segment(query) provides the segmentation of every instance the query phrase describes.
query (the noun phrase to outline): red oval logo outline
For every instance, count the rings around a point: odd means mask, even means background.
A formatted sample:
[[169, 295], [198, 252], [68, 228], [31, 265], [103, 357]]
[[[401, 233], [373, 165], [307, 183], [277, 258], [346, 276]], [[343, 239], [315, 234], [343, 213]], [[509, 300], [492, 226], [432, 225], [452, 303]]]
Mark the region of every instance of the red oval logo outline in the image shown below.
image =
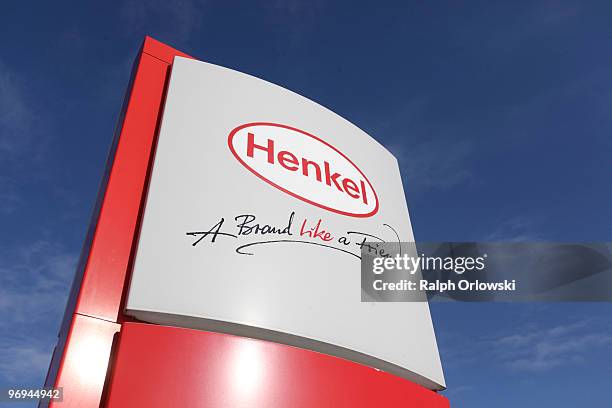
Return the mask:
[[[291, 126], [270, 122], [253, 122], [238, 126], [231, 131], [228, 137], [228, 146], [234, 157], [247, 169], [256, 176], [267, 183], [281, 191], [300, 200], [315, 206], [338, 214], [360, 218], [370, 217], [376, 214], [379, 208], [379, 202], [377, 194], [374, 188], [369, 180], [357, 165], [356, 165], [344, 154], [332, 145], [318, 137], [310, 133]], [[245, 128], [253, 126], [265, 126], [278, 127], [290, 130], [312, 138], [330, 148], [346, 160], [355, 168], [368, 184], [374, 195], [375, 203], [375, 208], [368, 213], [363, 214], [344, 211], [334, 208], [325, 205], [314, 201], [295, 193], [279, 185], [260, 174], [243, 160], [238, 154], [234, 148], [232, 141], [236, 133]]]

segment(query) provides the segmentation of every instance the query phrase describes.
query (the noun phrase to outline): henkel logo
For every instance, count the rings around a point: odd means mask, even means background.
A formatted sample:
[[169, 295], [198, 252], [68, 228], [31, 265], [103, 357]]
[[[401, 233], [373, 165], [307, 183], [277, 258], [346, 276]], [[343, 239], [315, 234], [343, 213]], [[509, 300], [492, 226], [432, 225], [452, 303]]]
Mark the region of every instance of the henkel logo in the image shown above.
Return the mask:
[[267, 183], [292, 196], [315, 206], [340, 214], [356, 217], [369, 217], [377, 213], [379, 207], [378, 198], [370, 182], [361, 170], [344, 154], [321, 138], [302, 130], [281, 124], [259, 122], [244, 124], [232, 130], [228, 138], [229, 149], [240, 163], [255, 175]]

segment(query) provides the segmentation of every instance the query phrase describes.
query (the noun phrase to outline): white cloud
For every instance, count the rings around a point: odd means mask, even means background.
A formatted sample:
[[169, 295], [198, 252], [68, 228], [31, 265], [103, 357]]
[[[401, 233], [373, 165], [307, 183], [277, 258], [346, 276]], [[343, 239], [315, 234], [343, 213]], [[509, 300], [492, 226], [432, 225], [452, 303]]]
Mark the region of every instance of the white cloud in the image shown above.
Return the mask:
[[30, 142], [29, 132], [34, 115], [26, 102], [22, 84], [18, 76], [3, 63], [0, 60], [0, 157], [6, 159], [8, 155], [15, 154], [22, 151]]
[[46, 241], [36, 241], [26, 247], [0, 251], [0, 328], [5, 329], [17, 323], [34, 323], [47, 317], [51, 314], [56, 315], [63, 308], [75, 268], [77, 256], [64, 251], [61, 245], [56, 244]]
[[267, 4], [267, 12], [275, 25], [280, 26], [290, 34], [289, 38], [285, 38], [287, 46], [291, 46], [305, 38], [310, 33], [315, 31], [320, 22], [325, 15], [326, 2], [319, 0], [278, 0]]
[[585, 320], [570, 324], [562, 325], [546, 329], [527, 331], [523, 333], [503, 336], [493, 341], [496, 356], [504, 366], [512, 369], [524, 371], [543, 371], [562, 366], [569, 366], [582, 363], [598, 351], [612, 348], [612, 334], [609, 330], [603, 331], [593, 322]]
[[435, 189], [444, 189], [457, 185], [470, 182], [473, 176], [468, 165], [470, 157], [474, 151], [472, 143], [465, 139], [453, 140], [431, 140], [404, 145], [393, 150], [400, 153], [398, 157], [403, 176], [410, 191], [417, 191]]
[[0, 215], [8, 215], [16, 211], [24, 201], [20, 187], [24, 179], [30, 178], [34, 174], [29, 167], [40, 159], [47, 139], [46, 135], [37, 135], [35, 144], [35, 124], [39, 119], [30, 101], [27, 97], [23, 79], [0, 60], [0, 198]]
[[16, 191], [10, 188], [0, 181], [0, 214], [9, 214], [15, 211], [23, 201], [22, 199]]
[[470, 169], [470, 161], [475, 153], [475, 146], [470, 139], [463, 137], [448, 129], [439, 127], [423, 120], [424, 115], [432, 108], [433, 100], [427, 97], [416, 97], [376, 128], [374, 134], [384, 135], [386, 140], [385, 147], [398, 159], [404, 181], [409, 194], [418, 193], [424, 191], [445, 189], [462, 184], [468, 184], [474, 182], [474, 175]]
[[493, 35], [489, 36], [489, 46], [497, 50], [502, 49], [519, 49], [524, 43], [543, 33], [562, 27], [564, 23], [569, 22], [580, 14], [582, 6], [580, 2], [571, 0], [557, 1], [546, 1], [532, 2], [517, 18], [509, 23], [501, 21]]
[[473, 386], [469, 385], [453, 385], [452, 387], [444, 391], [444, 395], [448, 396], [452, 396], [454, 397], [459, 394], [462, 394], [476, 391], [477, 393], [477, 388]]
[[486, 236], [485, 241], [523, 242], [532, 242], [541, 240], [536, 231], [540, 220], [535, 217], [519, 216], [514, 216], [498, 224], [494, 230]]
[[[16, 344], [12, 344], [4, 340], [0, 341], [0, 378], [7, 382], [11, 383], [15, 386], [30, 385], [41, 385], [49, 365], [53, 348], [51, 345], [31, 339], [23, 338]], [[29, 383], [34, 380], [38, 383]]]
[[523, 324], [519, 327], [515, 326], [497, 335], [475, 338], [461, 334], [444, 333], [439, 344], [445, 366], [475, 366], [481, 364], [501, 366], [510, 372], [544, 372], [561, 367], [567, 368], [580, 366], [600, 355], [608, 355], [612, 350], [612, 328], [608, 322], [595, 319], [585, 319], [554, 326], [542, 327], [533, 323]]
[[0, 380], [12, 382], [24, 382], [35, 381], [42, 382], [48, 366], [74, 272], [77, 258], [75, 254], [65, 251], [61, 245], [46, 241], [34, 241], [30, 245], [17, 248], [0, 248]]
[[[203, 22], [203, 2], [191, 0], [177, 0], [173, 1], [155, 0], [141, 1], [129, 0], [124, 2], [120, 10], [120, 18], [124, 21], [126, 29], [132, 32], [139, 32], [143, 34], [150, 34], [154, 36], [160, 36], [162, 41], [170, 41], [183, 42], [188, 41], [193, 33], [200, 27]], [[154, 27], [156, 31], [149, 31]]]

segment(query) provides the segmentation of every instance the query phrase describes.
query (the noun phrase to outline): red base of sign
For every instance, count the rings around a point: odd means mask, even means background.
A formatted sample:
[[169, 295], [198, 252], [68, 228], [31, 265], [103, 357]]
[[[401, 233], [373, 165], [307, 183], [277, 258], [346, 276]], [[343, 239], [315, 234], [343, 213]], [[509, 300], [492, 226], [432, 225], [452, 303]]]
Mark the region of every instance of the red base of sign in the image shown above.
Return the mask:
[[110, 157], [107, 178], [102, 184], [97, 211], [94, 215], [47, 378], [46, 386], [64, 387], [63, 401], [47, 405], [62, 408], [135, 407], [281, 407], [310, 406], [356, 407], [389, 406], [448, 407], [448, 400], [434, 392], [390, 374], [339, 358], [275, 343], [215, 333], [134, 322], [122, 314], [143, 207], [169, 73], [175, 56], [189, 56], [147, 37], [139, 54]]
[[143, 407], [155, 408], [168, 407], [347, 407], [449, 407], [446, 399], [420, 386], [390, 374], [360, 364], [318, 353], [276, 343], [216, 333], [147, 324], [125, 323], [122, 328], [118, 345], [117, 360], [110, 385], [107, 406], [112, 408]]

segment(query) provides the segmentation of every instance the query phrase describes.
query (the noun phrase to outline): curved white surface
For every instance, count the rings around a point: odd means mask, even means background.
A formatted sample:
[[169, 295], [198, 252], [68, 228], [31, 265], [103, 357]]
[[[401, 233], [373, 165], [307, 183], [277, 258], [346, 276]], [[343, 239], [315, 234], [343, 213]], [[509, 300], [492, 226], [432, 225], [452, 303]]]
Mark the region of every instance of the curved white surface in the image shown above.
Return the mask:
[[[231, 332], [274, 340], [337, 355], [388, 370], [434, 389], [443, 389], [445, 384], [429, 310], [427, 303], [361, 303], [360, 268], [355, 234], [346, 234], [355, 231], [376, 235], [385, 240], [395, 240], [395, 234], [383, 224], [390, 224], [406, 242], [414, 239], [396, 159], [366, 133], [327, 109], [290, 91], [251, 76], [210, 64], [177, 57], [172, 72], [127, 304], [127, 313], [146, 321]], [[255, 122], [268, 122], [285, 124], [321, 138], [339, 150], [367, 176], [378, 196], [379, 208], [372, 217], [353, 217], [319, 207], [284, 192], [257, 176], [238, 161], [228, 147], [228, 135], [238, 126]], [[186, 233], [208, 231], [223, 219], [219, 232], [238, 235], [236, 216], [250, 214], [263, 224], [285, 228], [293, 211], [294, 217], [290, 235], [252, 234], [234, 237], [223, 235], [192, 235]], [[317, 157], [318, 145], [309, 145], [307, 152], [285, 140], [282, 148], [315, 160], [334, 161], [333, 155]], [[318, 224], [333, 238], [328, 241], [299, 234], [304, 219], [308, 229]], [[346, 209], [359, 204], [347, 202], [346, 194], [332, 184]], [[245, 247], [241, 251], [250, 255], [236, 253], [239, 246], [270, 240], [299, 242], [268, 242]], [[253, 159], [267, 160], [266, 151], [255, 149]], [[337, 164], [354, 178], [360, 177], [344, 162]], [[341, 235], [352, 239], [350, 244], [338, 243]], [[268, 136], [263, 133], [254, 135], [263, 144]], [[300, 179], [282, 179], [285, 187]], [[308, 196], [307, 186], [295, 187]], [[262, 167], [269, 178], [272, 170]]]

